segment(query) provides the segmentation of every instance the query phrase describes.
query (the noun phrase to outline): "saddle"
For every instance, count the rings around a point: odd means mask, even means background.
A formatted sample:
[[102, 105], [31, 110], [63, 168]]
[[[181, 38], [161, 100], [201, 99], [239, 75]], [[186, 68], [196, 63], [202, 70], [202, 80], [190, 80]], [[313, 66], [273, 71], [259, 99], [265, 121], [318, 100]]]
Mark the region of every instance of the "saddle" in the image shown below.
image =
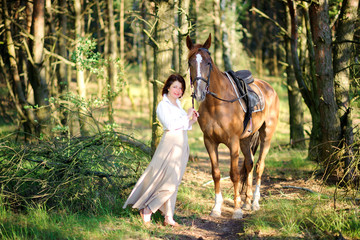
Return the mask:
[[235, 72], [231, 70], [230, 70], [226, 72], [231, 76], [235, 83], [241, 96], [244, 96], [243, 99], [245, 103], [246, 107], [246, 111], [244, 108], [245, 113], [244, 126], [244, 131], [246, 128], [248, 123], [251, 119], [251, 116], [253, 112], [261, 111], [263, 108], [263, 104], [258, 95], [255, 91], [253, 91], [249, 85], [250, 84], [254, 82], [254, 79], [251, 72], [248, 70], [242, 70]]

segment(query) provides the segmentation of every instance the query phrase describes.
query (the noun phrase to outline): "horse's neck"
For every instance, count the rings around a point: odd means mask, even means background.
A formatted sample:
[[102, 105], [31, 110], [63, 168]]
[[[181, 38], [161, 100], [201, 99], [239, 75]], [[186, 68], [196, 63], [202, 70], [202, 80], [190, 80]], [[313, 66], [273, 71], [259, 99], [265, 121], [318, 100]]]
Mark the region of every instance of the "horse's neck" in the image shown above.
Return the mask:
[[231, 87], [230, 83], [225, 74], [222, 73], [218, 68], [214, 68], [213, 74], [211, 74], [209, 90], [210, 91], [214, 93], [219, 97], [227, 99], [230, 94], [231, 97], [232, 92], [230, 87]]

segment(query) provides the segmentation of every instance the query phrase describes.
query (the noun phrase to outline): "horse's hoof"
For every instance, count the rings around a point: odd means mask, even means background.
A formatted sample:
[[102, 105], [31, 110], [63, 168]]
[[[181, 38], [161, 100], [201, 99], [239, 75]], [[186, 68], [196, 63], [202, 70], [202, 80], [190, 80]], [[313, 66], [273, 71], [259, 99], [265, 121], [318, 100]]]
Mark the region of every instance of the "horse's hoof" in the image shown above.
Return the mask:
[[244, 205], [243, 203], [242, 209], [248, 211], [252, 210], [251, 209], [251, 206], [250, 205], [245, 203]]
[[252, 207], [253, 212], [254, 211], [258, 211], [260, 208], [259, 204], [253, 204]]
[[235, 219], [242, 219], [243, 218], [243, 214], [241, 209], [238, 209], [234, 211], [233, 216], [232, 218]]
[[210, 214], [211, 217], [217, 218], [221, 217], [221, 212], [220, 211], [212, 210]]

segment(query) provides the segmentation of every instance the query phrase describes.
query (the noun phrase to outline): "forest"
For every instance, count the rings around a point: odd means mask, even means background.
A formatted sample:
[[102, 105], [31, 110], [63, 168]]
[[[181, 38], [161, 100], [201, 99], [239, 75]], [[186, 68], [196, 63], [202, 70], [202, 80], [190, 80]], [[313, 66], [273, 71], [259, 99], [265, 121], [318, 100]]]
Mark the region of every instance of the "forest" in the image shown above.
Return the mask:
[[[150, 160], [162, 134], [162, 128], [156, 116], [156, 107], [161, 99], [161, 90], [164, 82], [171, 73], [178, 73], [185, 77], [187, 87], [181, 104], [190, 107], [192, 90], [190, 85], [186, 37], [190, 36], [194, 43], [202, 43], [211, 35], [211, 57], [221, 70], [250, 70], [254, 77], [268, 81], [277, 90], [281, 103], [279, 124], [270, 152], [270, 158], [268, 178], [287, 179], [299, 178], [319, 181], [321, 186], [315, 192], [326, 189], [318, 195], [335, 213], [330, 216], [313, 217], [316, 197], [305, 207], [311, 213], [303, 220], [295, 221], [297, 228], [276, 233], [259, 228], [264, 235], [256, 235], [260, 230], [250, 227], [257, 220], [255, 215], [241, 221], [241, 230], [232, 228], [227, 239], [238, 239], [252, 237], [299, 238], [360, 239], [359, 205], [360, 163], [360, 19], [359, 0], [271, 0], [267, 1], [251, 0], [230, 1], [225, 0], [0, 0], [0, 239], [114, 239], [133, 238], [196, 239], [200, 237], [188, 229], [175, 234], [170, 230], [140, 230], [134, 211], [120, 209], [124, 200]], [[70, 232], [60, 228], [52, 231], [22, 225], [37, 211], [60, 222], [65, 215], [74, 216], [64, 224], [72, 227], [73, 222], [100, 221], [105, 214], [120, 216], [125, 221], [111, 220], [113, 225], [123, 226], [105, 234], [101, 231], [89, 234]], [[189, 141], [191, 152], [187, 178], [202, 161], [207, 163], [205, 173], [211, 180], [209, 163], [199, 126], [195, 126]], [[192, 210], [190, 200], [178, 216], [185, 224], [207, 214], [208, 207], [202, 207], [198, 202]], [[306, 164], [287, 170], [286, 164], [271, 165], [281, 155], [291, 163], [298, 155]], [[185, 203], [191, 188], [192, 180], [184, 184], [180, 197]], [[204, 202], [213, 197], [211, 185], [208, 192], [193, 196]], [[309, 184], [298, 188], [289, 188], [295, 191], [309, 190]], [[222, 220], [221, 224], [239, 225], [233, 220]], [[264, 209], [273, 205], [270, 193]], [[287, 229], [282, 225], [273, 224], [272, 229]], [[334, 226], [335, 222], [342, 222], [345, 226]], [[77, 213], [84, 213], [83, 218], [77, 218]], [[19, 213], [24, 219], [15, 221]], [[209, 239], [224, 239], [209, 235]], [[299, 173], [303, 166], [306, 173]], [[78, 228], [86, 228], [86, 222]]]

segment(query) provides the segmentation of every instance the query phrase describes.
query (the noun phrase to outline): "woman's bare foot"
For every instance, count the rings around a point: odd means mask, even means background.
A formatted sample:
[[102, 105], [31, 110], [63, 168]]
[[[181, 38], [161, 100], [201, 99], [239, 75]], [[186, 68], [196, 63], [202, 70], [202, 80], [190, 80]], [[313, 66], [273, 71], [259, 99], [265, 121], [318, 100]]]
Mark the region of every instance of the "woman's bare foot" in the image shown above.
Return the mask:
[[175, 222], [173, 218], [168, 216], [165, 216], [164, 225], [165, 226], [169, 225], [173, 227], [179, 227], [180, 225], [176, 222]]
[[150, 224], [152, 212], [149, 208], [150, 207], [145, 207], [145, 208], [140, 210], [140, 214], [144, 223], [146, 224]]

